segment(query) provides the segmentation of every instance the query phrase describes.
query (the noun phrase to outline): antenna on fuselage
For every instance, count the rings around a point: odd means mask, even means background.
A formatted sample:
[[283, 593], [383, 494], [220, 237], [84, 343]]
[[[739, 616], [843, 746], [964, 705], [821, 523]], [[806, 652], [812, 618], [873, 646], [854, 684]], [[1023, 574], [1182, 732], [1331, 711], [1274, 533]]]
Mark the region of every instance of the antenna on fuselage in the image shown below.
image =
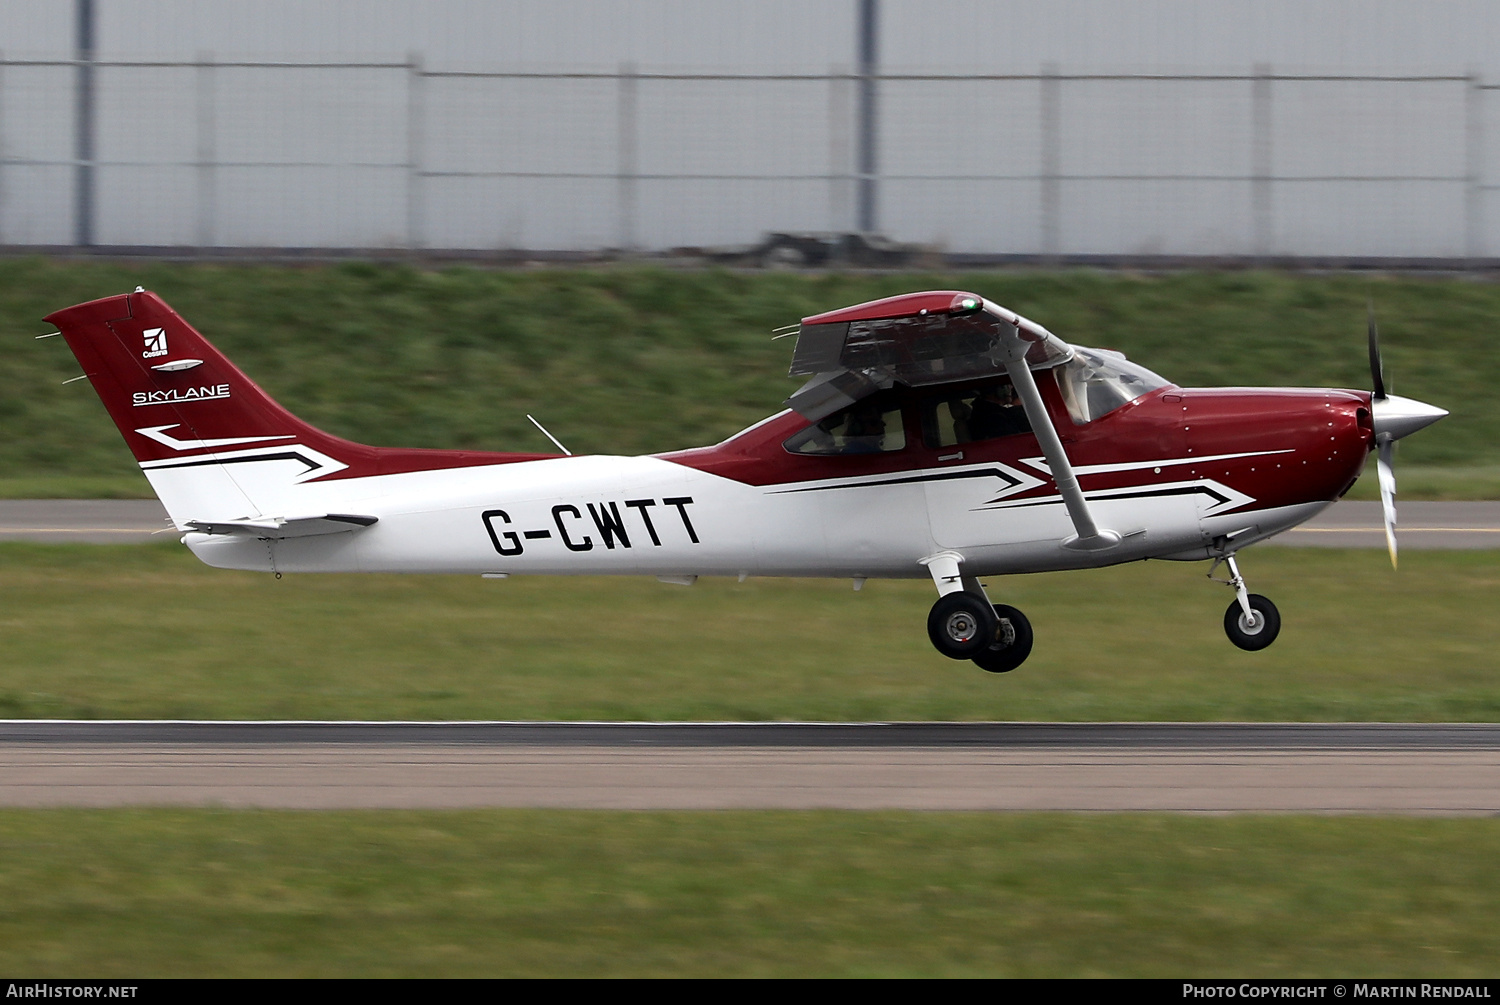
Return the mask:
[[536, 419], [528, 413], [526, 417], [564, 454], [568, 456], [573, 456], [571, 452]]

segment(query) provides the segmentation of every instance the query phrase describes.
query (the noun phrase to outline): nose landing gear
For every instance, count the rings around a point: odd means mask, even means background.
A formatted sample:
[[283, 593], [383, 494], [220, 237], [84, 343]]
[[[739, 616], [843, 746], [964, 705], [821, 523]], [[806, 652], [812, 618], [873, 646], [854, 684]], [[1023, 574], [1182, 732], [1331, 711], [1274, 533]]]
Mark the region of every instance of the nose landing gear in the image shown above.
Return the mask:
[[1280, 633], [1281, 621], [1278, 608], [1264, 595], [1249, 593], [1237, 566], [1234, 555], [1230, 553], [1215, 561], [1209, 572], [1210, 579], [1221, 563], [1226, 564], [1231, 575], [1229, 580], [1214, 580], [1234, 588], [1236, 597], [1224, 614], [1224, 628], [1229, 640], [1236, 646], [1247, 651], [1259, 651], [1271, 645]]

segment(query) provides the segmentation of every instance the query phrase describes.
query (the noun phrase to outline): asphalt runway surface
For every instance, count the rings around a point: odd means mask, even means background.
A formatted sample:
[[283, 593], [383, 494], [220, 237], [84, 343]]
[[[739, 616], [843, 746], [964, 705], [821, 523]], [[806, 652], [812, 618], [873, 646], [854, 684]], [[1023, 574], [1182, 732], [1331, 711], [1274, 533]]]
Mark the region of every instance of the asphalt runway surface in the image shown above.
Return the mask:
[[1460, 816], [1500, 813], [1500, 724], [1021, 723], [913, 723], [859, 724], [0, 722], [0, 806], [206, 805], [231, 807], [364, 808], [553, 807], [645, 810], [728, 808], [1362, 813]]
[[[1500, 726], [1387, 724], [435, 724], [0, 723], [0, 806], [205, 805], [302, 808], [511, 806], [634, 809], [793, 808], [993, 810], [1378, 813], [1469, 815], [1500, 814]], [[0, 539], [121, 543], [172, 535], [157, 501], [0, 501]], [[1500, 548], [1500, 502], [1446, 503], [1402, 503], [1401, 548]], [[1378, 502], [1344, 502], [1274, 541], [1285, 546], [1385, 547]]]
[[[0, 500], [0, 540], [95, 543], [135, 543], [176, 536], [157, 500]], [[1500, 548], [1500, 502], [1411, 502], [1399, 503], [1398, 539], [1401, 549], [1471, 549]], [[1272, 540], [1277, 545], [1300, 546], [1385, 548], [1379, 502], [1345, 501], [1336, 504], [1313, 520]]]

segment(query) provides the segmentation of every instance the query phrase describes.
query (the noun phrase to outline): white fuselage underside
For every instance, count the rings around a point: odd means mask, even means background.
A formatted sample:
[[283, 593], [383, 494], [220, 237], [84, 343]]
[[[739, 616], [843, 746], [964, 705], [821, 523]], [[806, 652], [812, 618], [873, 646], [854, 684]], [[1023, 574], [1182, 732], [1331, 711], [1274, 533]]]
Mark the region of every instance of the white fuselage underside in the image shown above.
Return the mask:
[[1264, 510], [1237, 493], [1229, 509], [1203, 492], [1124, 500], [1087, 491], [1098, 524], [1117, 530], [1125, 539], [1105, 552], [1076, 551], [1062, 546], [1075, 532], [1058, 496], [1024, 505], [985, 506], [993, 491], [979, 478], [839, 487], [840, 480], [752, 486], [654, 457], [584, 456], [368, 477], [310, 480], [306, 463], [278, 458], [223, 466], [205, 482], [203, 467], [145, 471], [180, 528], [189, 521], [327, 513], [367, 514], [379, 519], [374, 525], [341, 533], [268, 541], [250, 535], [187, 533], [182, 540], [204, 563], [221, 568], [289, 572], [390, 572], [496, 574], [587, 574], [927, 577], [922, 560], [944, 550], [961, 554], [966, 574], [983, 575], [1082, 568], [1149, 558], [1208, 558], [1214, 538], [1232, 534], [1235, 548], [1271, 536], [1314, 516], [1326, 501]]

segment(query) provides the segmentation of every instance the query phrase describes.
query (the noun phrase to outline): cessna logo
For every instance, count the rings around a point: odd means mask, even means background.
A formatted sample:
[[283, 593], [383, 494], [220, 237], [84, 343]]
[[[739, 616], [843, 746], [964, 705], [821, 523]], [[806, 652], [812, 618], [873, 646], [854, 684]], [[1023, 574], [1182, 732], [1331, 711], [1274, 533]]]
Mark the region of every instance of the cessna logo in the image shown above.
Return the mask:
[[143, 358], [152, 358], [168, 355], [166, 329], [158, 327], [144, 330], [142, 334], [144, 345]]
[[231, 398], [230, 385], [226, 383], [221, 384], [133, 393], [133, 407], [139, 407], [149, 405], [178, 403], [217, 399]]

